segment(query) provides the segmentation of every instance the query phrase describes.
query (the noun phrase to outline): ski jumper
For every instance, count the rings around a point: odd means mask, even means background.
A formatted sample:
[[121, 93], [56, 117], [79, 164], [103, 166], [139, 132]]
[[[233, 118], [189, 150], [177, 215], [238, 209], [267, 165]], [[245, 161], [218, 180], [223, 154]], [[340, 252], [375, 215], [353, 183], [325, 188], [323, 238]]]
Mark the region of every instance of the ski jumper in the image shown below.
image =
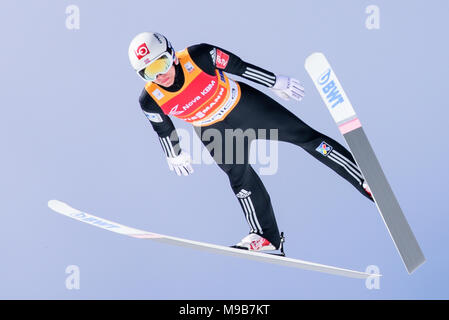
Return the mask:
[[[371, 201], [362, 186], [364, 179], [350, 152], [337, 142], [310, 127], [291, 112], [270, 97], [243, 82], [230, 79], [224, 72], [230, 73], [271, 88], [277, 79], [273, 73], [246, 62], [230, 52], [218, 47], [207, 44], [195, 45], [176, 53], [180, 63], [175, 64], [176, 73], [173, 85], [169, 87], [163, 87], [151, 82], [146, 83], [139, 100], [142, 109], [158, 135], [162, 147], [167, 157], [173, 157], [180, 154], [179, 139], [169, 115], [175, 116], [194, 125], [197, 134], [218, 165], [228, 176], [231, 187], [241, 206], [250, 230], [269, 240], [277, 249], [280, 244], [280, 235], [269, 195], [262, 181], [249, 163], [250, 144], [253, 139], [274, 139], [268, 135], [259, 136], [260, 132], [269, 133], [271, 129], [276, 129], [278, 134], [277, 139], [297, 145], [345, 179]], [[231, 129], [235, 133], [251, 129], [257, 134], [252, 137], [245, 136], [243, 154], [238, 154], [237, 145], [234, 140], [224, 139], [226, 129]], [[221, 134], [221, 152], [216, 152], [216, 142], [212, 136], [206, 134], [208, 129], [218, 130]], [[226, 155], [230, 143], [233, 162]]]

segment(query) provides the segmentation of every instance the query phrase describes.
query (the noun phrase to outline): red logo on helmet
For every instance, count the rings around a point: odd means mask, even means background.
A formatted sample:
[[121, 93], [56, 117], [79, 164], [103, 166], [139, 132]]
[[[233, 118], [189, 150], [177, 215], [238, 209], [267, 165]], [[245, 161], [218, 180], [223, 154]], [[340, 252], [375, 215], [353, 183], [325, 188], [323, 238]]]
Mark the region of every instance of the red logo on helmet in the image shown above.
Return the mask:
[[139, 60], [141, 59], [150, 53], [147, 47], [146, 43], [142, 43], [137, 49], [135, 52], [136, 55]]
[[229, 55], [225, 54], [225, 53], [218, 49], [216, 51], [217, 55], [216, 60], [216, 67], [221, 69], [225, 69], [228, 63], [229, 59]]

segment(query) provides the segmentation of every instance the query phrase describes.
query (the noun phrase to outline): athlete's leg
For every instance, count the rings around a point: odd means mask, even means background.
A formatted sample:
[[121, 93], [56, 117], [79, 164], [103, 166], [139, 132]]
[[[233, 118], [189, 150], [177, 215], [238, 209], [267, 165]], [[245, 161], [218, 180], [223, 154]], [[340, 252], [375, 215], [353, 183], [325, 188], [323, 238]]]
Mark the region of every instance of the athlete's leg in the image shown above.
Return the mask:
[[227, 120], [232, 121], [240, 121], [239, 124], [244, 130], [249, 128], [266, 129], [278, 129], [278, 140], [292, 143], [301, 147], [314, 157], [332, 169], [338, 174], [349, 182], [360, 192], [370, 200], [372, 199], [363, 188], [363, 176], [354, 159], [351, 153], [339, 143], [333, 139], [315, 130], [309, 126], [292, 113], [277, 102], [261, 92], [247, 85], [241, 83], [242, 95], [239, 108], [229, 114]]
[[[242, 159], [238, 159], [237, 150], [243, 150], [237, 147], [237, 139], [230, 140], [225, 138], [225, 129], [233, 129], [231, 124], [224, 121], [205, 127], [194, 129], [218, 165], [228, 176], [231, 187], [241, 206], [251, 232], [257, 233], [268, 240], [277, 248], [280, 246], [280, 236], [269, 195], [261, 180], [249, 163], [249, 149], [251, 142], [249, 139], [243, 139], [244, 142]], [[226, 159], [226, 150], [232, 150], [234, 156], [230, 159]], [[214, 141], [217, 131], [221, 133], [221, 142]], [[218, 130], [215, 132], [208, 132], [207, 129]], [[226, 144], [232, 144], [230, 149], [226, 147]], [[221, 151], [215, 148], [221, 144]]]

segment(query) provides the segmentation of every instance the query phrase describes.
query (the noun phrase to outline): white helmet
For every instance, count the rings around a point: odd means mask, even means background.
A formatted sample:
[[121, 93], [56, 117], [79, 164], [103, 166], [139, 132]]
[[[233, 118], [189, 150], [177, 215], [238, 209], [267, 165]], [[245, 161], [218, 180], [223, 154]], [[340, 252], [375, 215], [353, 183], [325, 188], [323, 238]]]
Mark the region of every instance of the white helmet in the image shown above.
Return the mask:
[[157, 75], [165, 73], [172, 65], [175, 58], [175, 52], [170, 43], [164, 36], [158, 33], [148, 32], [143, 32], [134, 37], [130, 44], [128, 52], [130, 62], [132, 66], [144, 81], [154, 81]]

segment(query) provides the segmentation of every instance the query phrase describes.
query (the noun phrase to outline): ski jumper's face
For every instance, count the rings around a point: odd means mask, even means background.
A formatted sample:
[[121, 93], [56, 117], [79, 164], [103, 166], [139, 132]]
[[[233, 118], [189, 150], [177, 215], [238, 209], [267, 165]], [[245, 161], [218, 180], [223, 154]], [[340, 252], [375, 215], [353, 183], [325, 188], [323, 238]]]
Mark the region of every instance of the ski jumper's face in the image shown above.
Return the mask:
[[157, 84], [165, 87], [169, 87], [174, 83], [175, 77], [175, 68], [174, 63], [165, 74], [159, 74], [153, 82]]

